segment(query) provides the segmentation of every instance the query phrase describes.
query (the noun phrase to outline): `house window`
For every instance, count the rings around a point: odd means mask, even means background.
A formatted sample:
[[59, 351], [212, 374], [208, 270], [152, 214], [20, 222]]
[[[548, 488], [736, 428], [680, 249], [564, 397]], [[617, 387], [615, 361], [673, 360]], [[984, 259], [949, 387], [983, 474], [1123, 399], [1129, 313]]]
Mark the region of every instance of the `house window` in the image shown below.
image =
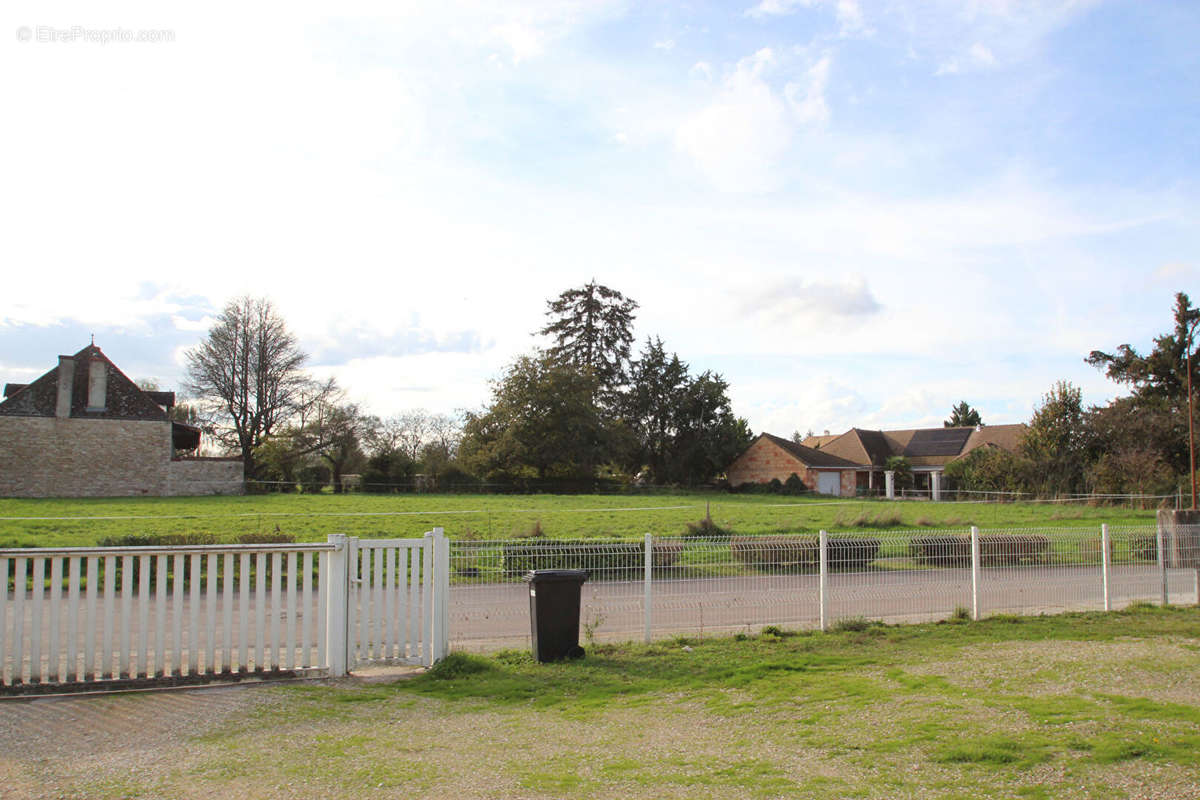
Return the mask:
[[94, 359], [90, 361], [89, 368], [87, 412], [102, 412], [106, 410], [107, 383], [107, 365], [102, 359]]

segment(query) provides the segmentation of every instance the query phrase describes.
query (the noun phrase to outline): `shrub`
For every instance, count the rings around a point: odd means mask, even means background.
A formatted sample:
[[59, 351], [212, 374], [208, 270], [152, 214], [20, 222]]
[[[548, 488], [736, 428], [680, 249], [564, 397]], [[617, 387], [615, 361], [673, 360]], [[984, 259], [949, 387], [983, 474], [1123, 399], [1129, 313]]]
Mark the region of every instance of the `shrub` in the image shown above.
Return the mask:
[[729, 538], [733, 532], [731, 529], [723, 528], [712, 521], [711, 517], [707, 517], [696, 523], [687, 523], [684, 538], [690, 539], [695, 538], [710, 538], [714, 539], [723, 538]]
[[[1025, 564], [1045, 564], [1051, 551], [1048, 537], [1039, 535], [988, 534], [979, 536], [980, 566], [1015, 566]], [[942, 567], [965, 567], [971, 565], [971, 541], [968, 535], [940, 534], [914, 536], [909, 543], [909, 556], [922, 565]]]
[[871, 627], [872, 622], [861, 616], [838, 619], [831, 628], [836, 631], [862, 632]]
[[297, 470], [297, 478], [303, 493], [319, 493], [325, 486], [329, 485], [331, 474], [329, 468], [322, 465], [308, 465]]
[[731, 542], [731, 552], [736, 559], [748, 567], [763, 572], [778, 574], [801, 573], [811, 573], [819, 570], [819, 542], [816, 536], [775, 536], [773, 537], [732, 537]]
[[909, 556], [920, 565], [943, 567], [969, 566], [971, 561], [970, 538], [962, 535], [936, 534], [924, 534], [912, 537], [909, 543]]
[[799, 495], [806, 492], [807, 488], [797, 474], [793, 472], [789, 476], [783, 485], [785, 493], [791, 495]]
[[1130, 550], [1131, 556], [1134, 560], [1151, 561], [1156, 561], [1158, 552], [1156, 535], [1141, 535], [1130, 538]]
[[[644, 543], [636, 541], [543, 540], [504, 544], [503, 555], [504, 570], [509, 577], [516, 577], [536, 569], [585, 569], [591, 571], [590, 580], [607, 580], [627, 578], [630, 574], [645, 569]], [[683, 542], [655, 542], [652, 553], [652, 567], [658, 569], [675, 566], [683, 550]]]
[[[734, 537], [731, 541], [732, 554], [739, 561], [749, 567], [762, 572], [781, 574], [818, 572], [820, 561], [819, 536], [775, 536], [771, 537]], [[828, 566], [831, 571], [850, 571], [863, 569], [878, 557], [881, 544], [879, 539], [872, 537], [829, 537], [828, 542]]]
[[844, 571], [863, 570], [878, 557], [881, 544], [880, 539], [873, 537], [829, 537], [828, 542], [828, 561], [830, 570], [840, 570]]
[[772, 494], [783, 494], [783, 483], [777, 478], [773, 478], [768, 484], [768, 491]]

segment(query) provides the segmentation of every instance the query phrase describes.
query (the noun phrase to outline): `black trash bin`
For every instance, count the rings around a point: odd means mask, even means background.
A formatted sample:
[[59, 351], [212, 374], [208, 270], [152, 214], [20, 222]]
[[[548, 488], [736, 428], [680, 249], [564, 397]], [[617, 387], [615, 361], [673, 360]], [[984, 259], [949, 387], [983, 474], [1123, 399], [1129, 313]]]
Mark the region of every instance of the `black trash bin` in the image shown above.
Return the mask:
[[589, 571], [576, 569], [555, 570], [535, 570], [528, 573], [525, 579], [529, 583], [532, 647], [534, 658], [540, 662], [556, 661], [566, 658], [578, 658], [585, 654], [579, 643], [579, 625], [582, 584], [589, 578]]

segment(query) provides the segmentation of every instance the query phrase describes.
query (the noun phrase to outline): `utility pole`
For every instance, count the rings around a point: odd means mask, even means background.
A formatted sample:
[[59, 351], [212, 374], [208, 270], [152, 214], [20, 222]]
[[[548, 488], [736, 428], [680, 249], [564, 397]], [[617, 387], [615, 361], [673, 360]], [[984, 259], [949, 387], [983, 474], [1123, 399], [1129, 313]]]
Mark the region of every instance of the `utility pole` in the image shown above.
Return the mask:
[[1196, 326], [1200, 319], [1200, 314], [1192, 317], [1188, 328], [1188, 332], [1186, 356], [1189, 435], [1189, 468], [1191, 491], [1191, 504], [1190, 509], [1194, 511], [1197, 509], [1197, 486], [1195, 464], [1194, 410], [1193, 405], [1191, 355], [1193, 346], [1193, 338]]

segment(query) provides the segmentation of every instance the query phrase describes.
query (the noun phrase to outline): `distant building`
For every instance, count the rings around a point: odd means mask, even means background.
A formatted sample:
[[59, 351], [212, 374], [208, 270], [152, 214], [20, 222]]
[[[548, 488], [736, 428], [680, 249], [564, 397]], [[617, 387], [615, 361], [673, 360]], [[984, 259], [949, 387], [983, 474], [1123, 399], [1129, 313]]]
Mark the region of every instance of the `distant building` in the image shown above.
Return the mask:
[[71, 356], [59, 356], [59, 364], [30, 384], [6, 384], [0, 408], [0, 497], [58, 497], [235, 494], [244, 492], [244, 471], [241, 459], [176, 457], [175, 452], [197, 449], [201, 433], [198, 428], [168, 419], [168, 412], [175, 402], [174, 392], [142, 391], [93, 344]]
[[840, 435], [809, 436], [800, 443], [763, 433], [727, 469], [729, 484], [765, 483], [775, 479], [786, 481], [794, 472], [811, 491], [837, 496], [886, 493], [885, 464], [892, 456], [904, 456], [911, 464], [916, 487], [937, 495], [940, 491], [940, 479], [946, 465], [980, 447], [997, 447], [1009, 451], [1016, 450], [1026, 426], [1022, 424], [987, 426], [896, 430], [888, 431], [853, 428]]

